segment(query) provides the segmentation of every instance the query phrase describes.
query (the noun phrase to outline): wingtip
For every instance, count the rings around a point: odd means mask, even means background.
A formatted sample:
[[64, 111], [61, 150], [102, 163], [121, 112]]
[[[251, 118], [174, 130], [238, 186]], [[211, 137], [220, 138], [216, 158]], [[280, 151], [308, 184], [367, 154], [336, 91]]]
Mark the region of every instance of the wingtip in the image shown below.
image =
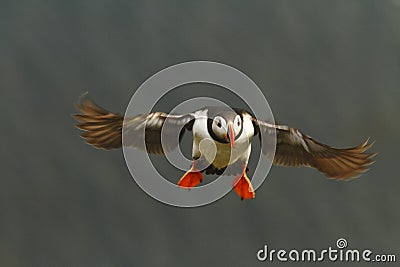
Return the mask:
[[369, 137], [364, 141], [363, 146], [364, 146], [369, 143], [370, 137]]
[[372, 140], [371, 142], [371, 137], [369, 137], [365, 140], [364, 145], [364, 146], [368, 145], [373, 146], [376, 140]]
[[363, 153], [368, 150], [375, 144], [375, 140], [371, 142], [369, 141], [371, 140], [369, 136], [364, 142], [350, 150], [357, 151], [360, 153]]
[[85, 92], [79, 96], [77, 101], [74, 103], [75, 107], [79, 110], [80, 108], [83, 104], [84, 103], [89, 100], [90, 100], [89, 92], [87, 91]]
[[[82, 105], [82, 104], [84, 101], [84, 99], [88, 99], [89, 97], [89, 92], [87, 91], [83, 93], [78, 97], [78, 101], [77, 99], [73, 104], [75, 108], [79, 111], [81, 111]], [[80, 114], [70, 114], [71, 117], [75, 119], [77, 119], [77, 116]]]
[[80, 95], [79, 98], [79, 99], [84, 98], [89, 96], [89, 93], [90, 92], [86, 91]]
[[[367, 167], [372, 165], [377, 161], [374, 160], [372, 160], [368, 162], [363, 165]], [[371, 158], [373, 158], [372, 156]]]
[[370, 147], [374, 146], [376, 142], [376, 140], [374, 140], [370, 143]]

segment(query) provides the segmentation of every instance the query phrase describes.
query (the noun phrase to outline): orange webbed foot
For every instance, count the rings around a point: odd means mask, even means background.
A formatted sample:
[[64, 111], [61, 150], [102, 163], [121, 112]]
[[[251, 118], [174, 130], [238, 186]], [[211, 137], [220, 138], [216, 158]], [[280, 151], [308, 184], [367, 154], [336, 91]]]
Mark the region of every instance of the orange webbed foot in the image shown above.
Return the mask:
[[233, 182], [234, 189], [239, 196], [240, 196], [242, 200], [245, 199], [251, 199], [255, 198], [255, 193], [250, 181], [245, 172], [241, 175], [236, 177], [234, 181]]
[[179, 180], [178, 185], [179, 186], [181, 187], [190, 189], [192, 187], [196, 186], [203, 181], [203, 177], [202, 173], [193, 166], [192, 167], [192, 168], [184, 174], [184, 176]]

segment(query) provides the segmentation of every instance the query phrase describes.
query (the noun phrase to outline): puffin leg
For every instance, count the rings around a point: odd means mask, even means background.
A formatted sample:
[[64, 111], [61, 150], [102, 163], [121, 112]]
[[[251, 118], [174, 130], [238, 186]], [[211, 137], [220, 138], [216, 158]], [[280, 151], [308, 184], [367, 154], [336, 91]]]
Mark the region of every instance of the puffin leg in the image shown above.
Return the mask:
[[252, 199], [255, 197], [255, 193], [250, 181], [246, 174], [247, 170], [247, 168], [245, 164], [244, 163], [242, 170], [242, 174], [239, 175], [234, 179], [233, 184], [234, 189], [239, 196], [240, 196], [242, 200], [245, 199]]
[[189, 189], [197, 185], [202, 182], [203, 178], [203, 176], [201, 172], [195, 165], [195, 161], [193, 161], [191, 169], [186, 172], [179, 181], [178, 184], [178, 186]]

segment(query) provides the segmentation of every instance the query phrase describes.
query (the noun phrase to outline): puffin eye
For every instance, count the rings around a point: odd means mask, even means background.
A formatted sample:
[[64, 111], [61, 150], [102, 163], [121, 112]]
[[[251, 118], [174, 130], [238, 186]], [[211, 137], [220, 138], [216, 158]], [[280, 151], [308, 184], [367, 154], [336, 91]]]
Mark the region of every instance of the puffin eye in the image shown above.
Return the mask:
[[238, 120], [237, 125], [240, 126], [240, 120]]
[[217, 122], [217, 125], [220, 129], [222, 127], [221, 122]]

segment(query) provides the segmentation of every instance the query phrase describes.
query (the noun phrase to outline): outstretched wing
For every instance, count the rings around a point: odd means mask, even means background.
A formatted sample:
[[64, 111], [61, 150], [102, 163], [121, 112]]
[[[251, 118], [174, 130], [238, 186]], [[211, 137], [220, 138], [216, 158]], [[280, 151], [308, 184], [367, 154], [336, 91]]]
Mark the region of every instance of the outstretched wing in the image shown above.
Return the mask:
[[[192, 114], [180, 115], [170, 115], [165, 113], [159, 112], [138, 115], [131, 118], [125, 118], [121, 115], [112, 113], [104, 109], [93, 102], [86, 92], [80, 99], [75, 107], [82, 113], [73, 115], [78, 122], [76, 127], [84, 131], [81, 136], [86, 139], [86, 142], [98, 148], [107, 149], [112, 149], [121, 147], [123, 142], [125, 146], [131, 146], [135, 148], [141, 149], [153, 154], [161, 154], [172, 150], [178, 146], [179, 140], [185, 129], [191, 130], [192, 124], [194, 117]], [[164, 147], [161, 142], [161, 134], [163, 139]], [[122, 133], [124, 132], [124, 140], [122, 140]]]
[[[315, 168], [330, 178], [341, 179], [346, 179], [356, 177], [368, 170], [368, 166], [373, 163], [372, 158], [377, 154], [373, 153], [365, 153], [373, 144], [367, 140], [363, 143], [355, 147], [342, 149], [334, 148], [319, 142], [309, 136], [302, 133], [298, 130], [287, 126], [270, 124], [253, 118], [253, 122], [256, 129], [262, 133], [270, 134], [276, 130], [276, 149], [273, 164], [284, 166], [295, 166], [293, 167], [306, 166]], [[267, 151], [263, 151], [263, 155], [267, 155]]]

